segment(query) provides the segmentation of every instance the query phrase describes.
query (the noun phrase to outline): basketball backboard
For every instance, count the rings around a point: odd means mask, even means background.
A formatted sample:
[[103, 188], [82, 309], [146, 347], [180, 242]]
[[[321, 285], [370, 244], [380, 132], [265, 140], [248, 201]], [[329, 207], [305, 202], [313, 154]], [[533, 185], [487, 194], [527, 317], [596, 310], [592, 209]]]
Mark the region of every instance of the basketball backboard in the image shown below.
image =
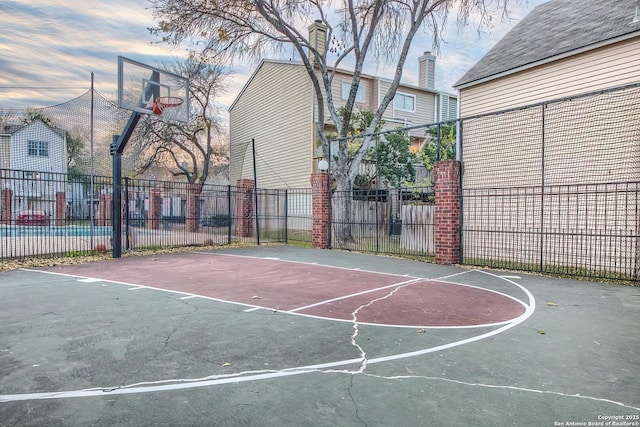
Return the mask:
[[120, 56], [118, 56], [118, 107], [145, 114], [156, 115], [166, 120], [173, 121], [187, 122], [190, 116], [189, 111], [189, 82], [188, 78]]

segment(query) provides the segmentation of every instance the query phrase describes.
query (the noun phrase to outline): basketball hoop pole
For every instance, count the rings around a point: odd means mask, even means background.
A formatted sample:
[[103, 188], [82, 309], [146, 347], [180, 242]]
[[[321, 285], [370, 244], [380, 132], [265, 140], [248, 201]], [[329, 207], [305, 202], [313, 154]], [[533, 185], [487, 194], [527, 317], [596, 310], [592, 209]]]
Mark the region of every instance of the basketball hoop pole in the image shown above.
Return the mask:
[[113, 196], [112, 213], [112, 258], [121, 258], [122, 246], [122, 225], [121, 196], [122, 154], [135, 128], [141, 117], [141, 113], [133, 111], [121, 134], [113, 136], [113, 141], [110, 148], [110, 152], [112, 156], [112, 192]]

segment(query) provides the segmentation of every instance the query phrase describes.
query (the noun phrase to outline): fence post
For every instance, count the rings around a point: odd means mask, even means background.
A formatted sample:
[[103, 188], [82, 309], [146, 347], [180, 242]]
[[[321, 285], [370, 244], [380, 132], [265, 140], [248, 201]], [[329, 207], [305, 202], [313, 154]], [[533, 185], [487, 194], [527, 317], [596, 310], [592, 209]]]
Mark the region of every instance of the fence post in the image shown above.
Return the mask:
[[460, 162], [456, 160], [445, 160], [435, 164], [433, 170], [435, 178], [435, 264], [455, 264], [460, 262], [460, 246], [461, 238], [460, 221], [461, 213], [460, 206], [461, 193], [460, 184]]
[[13, 191], [9, 188], [3, 188], [2, 191], [2, 204], [1, 219], [1, 223], [6, 224], [11, 224], [12, 216], [12, 209]]
[[186, 228], [188, 232], [197, 232], [199, 228], [199, 212], [200, 196], [202, 192], [202, 184], [194, 183], [187, 183], [187, 190], [186, 221]]
[[55, 216], [55, 226], [64, 226], [66, 223], [66, 196], [65, 192], [56, 192], [55, 201], [56, 199]]
[[327, 249], [330, 247], [330, 200], [331, 198], [328, 184], [328, 175], [325, 171], [311, 174], [312, 196], [312, 219], [313, 224], [312, 235], [312, 246], [316, 248]]
[[236, 224], [236, 235], [239, 237], [250, 237], [253, 232], [253, 226], [252, 215], [254, 207], [252, 193], [254, 189], [254, 180], [248, 179], [239, 179], [237, 182], [236, 205], [236, 210], [238, 217]]
[[232, 204], [231, 189], [231, 185], [227, 185], [227, 204], [228, 208], [227, 211], [228, 217], [227, 234], [228, 232], [227, 238], [228, 244], [231, 245], [232, 241], [232, 224], [234, 223], [232, 215]]
[[285, 244], [288, 244], [288, 195], [288, 191], [286, 188], [284, 191], [284, 236]]
[[150, 188], [149, 193], [148, 221], [147, 221], [149, 229], [159, 229], [160, 225], [161, 209], [161, 199], [160, 195], [161, 191], [159, 188]]

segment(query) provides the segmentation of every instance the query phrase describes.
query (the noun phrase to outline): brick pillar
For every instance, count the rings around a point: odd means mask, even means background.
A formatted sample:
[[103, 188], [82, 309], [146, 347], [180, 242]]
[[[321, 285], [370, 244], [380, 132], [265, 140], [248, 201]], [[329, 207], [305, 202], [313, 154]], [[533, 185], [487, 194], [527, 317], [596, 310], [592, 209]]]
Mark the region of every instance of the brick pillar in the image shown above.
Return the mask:
[[6, 188], [2, 190], [1, 196], [2, 202], [0, 216], [0, 222], [3, 224], [11, 224], [12, 214], [12, 206], [13, 190]]
[[106, 194], [104, 198], [105, 209], [104, 224], [102, 225], [108, 226], [112, 226], [112, 222], [113, 214], [112, 210], [113, 206], [113, 195], [111, 194]]
[[153, 188], [149, 190], [149, 203], [148, 216], [147, 227], [150, 229], [159, 229], [160, 224], [161, 210], [161, 205], [160, 188]]
[[96, 225], [101, 226], [106, 225], [106, 213], [109, 209], [106, 203], [106, 194], [101, 192], [98, 199], [98, 206], [97, 211], [95, 214]]
[[460, 186], [460, 162], [453, 160], [447, 160], [436, 163], [433, 169], [435, 181], [435, 263], [440, 264], [456, 264], [460, 262], [460, 239], [461, 235], [460, 230], [460, 197], [461, 193]]
[[239, 179], [237, 182], [236, 205], [236, 213], [237, 217], [235, 229], [235, 232], [238, 237], [250, 237], [253, 233], [253, 198], [254, 180], [246, 179]]
[[199, 216], [200, 196], [202, 189], [202, 184], [189, 183], [187, 186], [186, 217], [186, 230], [189, 232], [197, 232], [199, 227]]
[[65, 226], [66, 222], [66, 196], [65, 192], [56, 192], [55, 203], [55, 226]]
[[312, 239], [312, 246], [316, 248], [327, 249], [330, 247], [330, 239], [331, 229], [330, 225], [331, 205], [331, 195], [328, 183], [328, 174], [325, 172], [311, 174], [312, 198], [312, 216], [313, 220]]

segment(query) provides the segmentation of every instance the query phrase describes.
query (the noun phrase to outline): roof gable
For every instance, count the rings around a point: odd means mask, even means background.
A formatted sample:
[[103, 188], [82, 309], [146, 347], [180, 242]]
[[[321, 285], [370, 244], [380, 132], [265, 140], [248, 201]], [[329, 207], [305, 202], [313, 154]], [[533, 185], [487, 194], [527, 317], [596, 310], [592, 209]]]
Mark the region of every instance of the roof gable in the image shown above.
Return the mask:
[[640, 36], [640, 22], [633, 22], [638, 0], [552, 0], [535, 8], [506, 35], [457, 82], [454, 87], [465, 85], [503, 73], [516, 70], [522, 67], [565, 55], [580, 50], [587, 50], [607, 41], [612, 42], [625, 36]]
[[[227, 111], [231, 112], [244, 93], [265, 64], [279, 64], [285, 66], [295, 66], [304, 68], [304, 63], [297, 61], [291, 61], [267, 59], [263, 59], [256, 68], [242, 88], [230, 106]], [[414, 89], [429, 94], [436, 94], [440, 93], [439, 91], [415, 85], [405, 83], [401, 81], [398, 88], [399, 90], [403, 89]], [[369, 79], [375, 81], [381, 81], [390, 82], [393, 80], [363, 73], [361, 75], [361, 79]], [[353, 76], [353, 72], [348, 70], [338, 68], [334, 71], [338, 74], [342, 74], [350, 76]]]
[[56, 134], [59, 138], [64, 138], [65, 134], [65, 131], [47, 124], [38, 118], [37, 120], [27, 123], [7, 123], [1, 125], [0, 134], [9, 135], [13, 135], [18, 133], [24, 130], [34, 127], [47, 130]]

